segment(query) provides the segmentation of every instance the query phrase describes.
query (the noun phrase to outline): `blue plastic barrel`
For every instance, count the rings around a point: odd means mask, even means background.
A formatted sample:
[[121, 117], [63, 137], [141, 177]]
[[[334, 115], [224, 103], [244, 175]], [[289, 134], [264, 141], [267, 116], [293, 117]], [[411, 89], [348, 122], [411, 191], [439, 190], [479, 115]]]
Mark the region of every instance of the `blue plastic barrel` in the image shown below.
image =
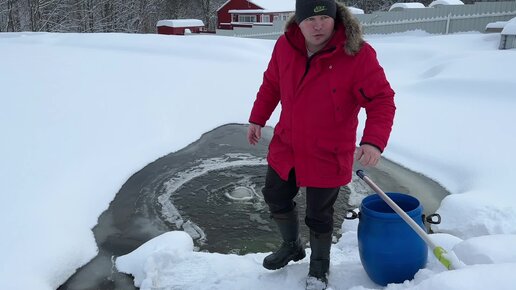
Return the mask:
[[[358, 228], [358, 244], [361, 261], [364, 268], [371, 280], [380, 285], [384, 286], [390, 283], [401, 283], [406, 280], [411, 280], [417, 271], [426, 265], [428, 255], [427, 244], [411, 229], [409, 225], [382, 200], [379, 195], [375, 194], [363, 199], [360, 208], [360, 216]], [[426, 231], [422, 218], [423, 207], [417, 199], [409, 195], [398, 193], [386, 193], [389, 197]]]

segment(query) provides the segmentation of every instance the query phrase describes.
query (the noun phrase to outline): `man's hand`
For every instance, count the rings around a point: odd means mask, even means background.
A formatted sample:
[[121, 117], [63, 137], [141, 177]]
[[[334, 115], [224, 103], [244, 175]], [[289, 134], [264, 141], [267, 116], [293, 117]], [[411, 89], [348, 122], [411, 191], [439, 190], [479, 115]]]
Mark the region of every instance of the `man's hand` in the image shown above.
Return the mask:
[[362, 144], [357, 150], [355, 154], [355, 160], [359, 161], [361, 165], [366, 166], [364, 167], [371, 166], [373, 167], [376, 166], [381, 156], [381, 153], [379, 149], [371, 145], [367, 144]]
[[248, 128], [247, 138], [250, 145], [256, 145], [261, 137], [261, 126], [251, 123]]

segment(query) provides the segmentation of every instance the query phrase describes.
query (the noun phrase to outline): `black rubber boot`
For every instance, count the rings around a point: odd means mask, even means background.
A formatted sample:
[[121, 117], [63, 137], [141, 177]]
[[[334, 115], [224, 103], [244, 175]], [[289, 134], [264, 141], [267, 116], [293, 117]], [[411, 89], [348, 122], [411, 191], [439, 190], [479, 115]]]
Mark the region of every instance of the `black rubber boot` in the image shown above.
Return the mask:
[[332, 242], [332, 232], [324, 233], [317, 233], [313, 231], [310, 231], [310, 245], [311, 249], [310, 264], [308, 276], [306, 283], [306, 290], [322, 290], [327, 288], [330, 260], [330, 250]]
[[287, 265], [291, 261], [298, 261], [302, 259], [306, 256], [305, 251], [301, 243], [299, 236], [299, 223], [297, 211], [295, 208], [293, 211], [282, 214], [272, 214], [272, 217], [278, 226], [283, 239], [283, 243], [277, 251], [264, 258], [263, 263], [263, 267], [270, 270], [274, 270], [279, 269]]

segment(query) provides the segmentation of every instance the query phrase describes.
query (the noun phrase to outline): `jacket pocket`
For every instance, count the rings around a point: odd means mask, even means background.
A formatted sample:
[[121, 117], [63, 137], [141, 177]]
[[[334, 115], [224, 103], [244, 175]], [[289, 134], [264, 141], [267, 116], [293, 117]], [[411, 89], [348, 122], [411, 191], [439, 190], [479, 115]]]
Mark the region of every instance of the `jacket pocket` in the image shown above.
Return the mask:
[[[316, 143], [316, 163], [315, 165], [318, 172], [321, 176], [338, 176], [344, 174], [346, 169], [347, 171], [350, 166], [349, 163], [349, 150], [346, 150], [343, 143], [335, 140], [319, 139]], [[352, 153], [351, 156], [352, 159]]]
[[283, 160], [290, 158], [291, 154], [291, 144], [290, 137], [288, 133], [285, 129], [277, 127], [279, 128], [275, 128], [273, 137], [269, 145], [269, 156], [272, 160], [276, 162], [280, 162]]

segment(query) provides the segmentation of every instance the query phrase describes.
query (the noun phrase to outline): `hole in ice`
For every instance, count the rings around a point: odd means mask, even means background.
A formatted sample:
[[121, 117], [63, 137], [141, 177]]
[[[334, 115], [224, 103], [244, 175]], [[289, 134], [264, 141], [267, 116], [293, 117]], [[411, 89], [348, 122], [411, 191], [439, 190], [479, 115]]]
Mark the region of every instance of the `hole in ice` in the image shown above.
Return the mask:
[[249, 188], [241, 186], [235, 188], [231, 191], [225, 194], [229, 199], [239, 201], [245, 201], [250, 200], [253, 198], [254, 194], [253, 190]]

